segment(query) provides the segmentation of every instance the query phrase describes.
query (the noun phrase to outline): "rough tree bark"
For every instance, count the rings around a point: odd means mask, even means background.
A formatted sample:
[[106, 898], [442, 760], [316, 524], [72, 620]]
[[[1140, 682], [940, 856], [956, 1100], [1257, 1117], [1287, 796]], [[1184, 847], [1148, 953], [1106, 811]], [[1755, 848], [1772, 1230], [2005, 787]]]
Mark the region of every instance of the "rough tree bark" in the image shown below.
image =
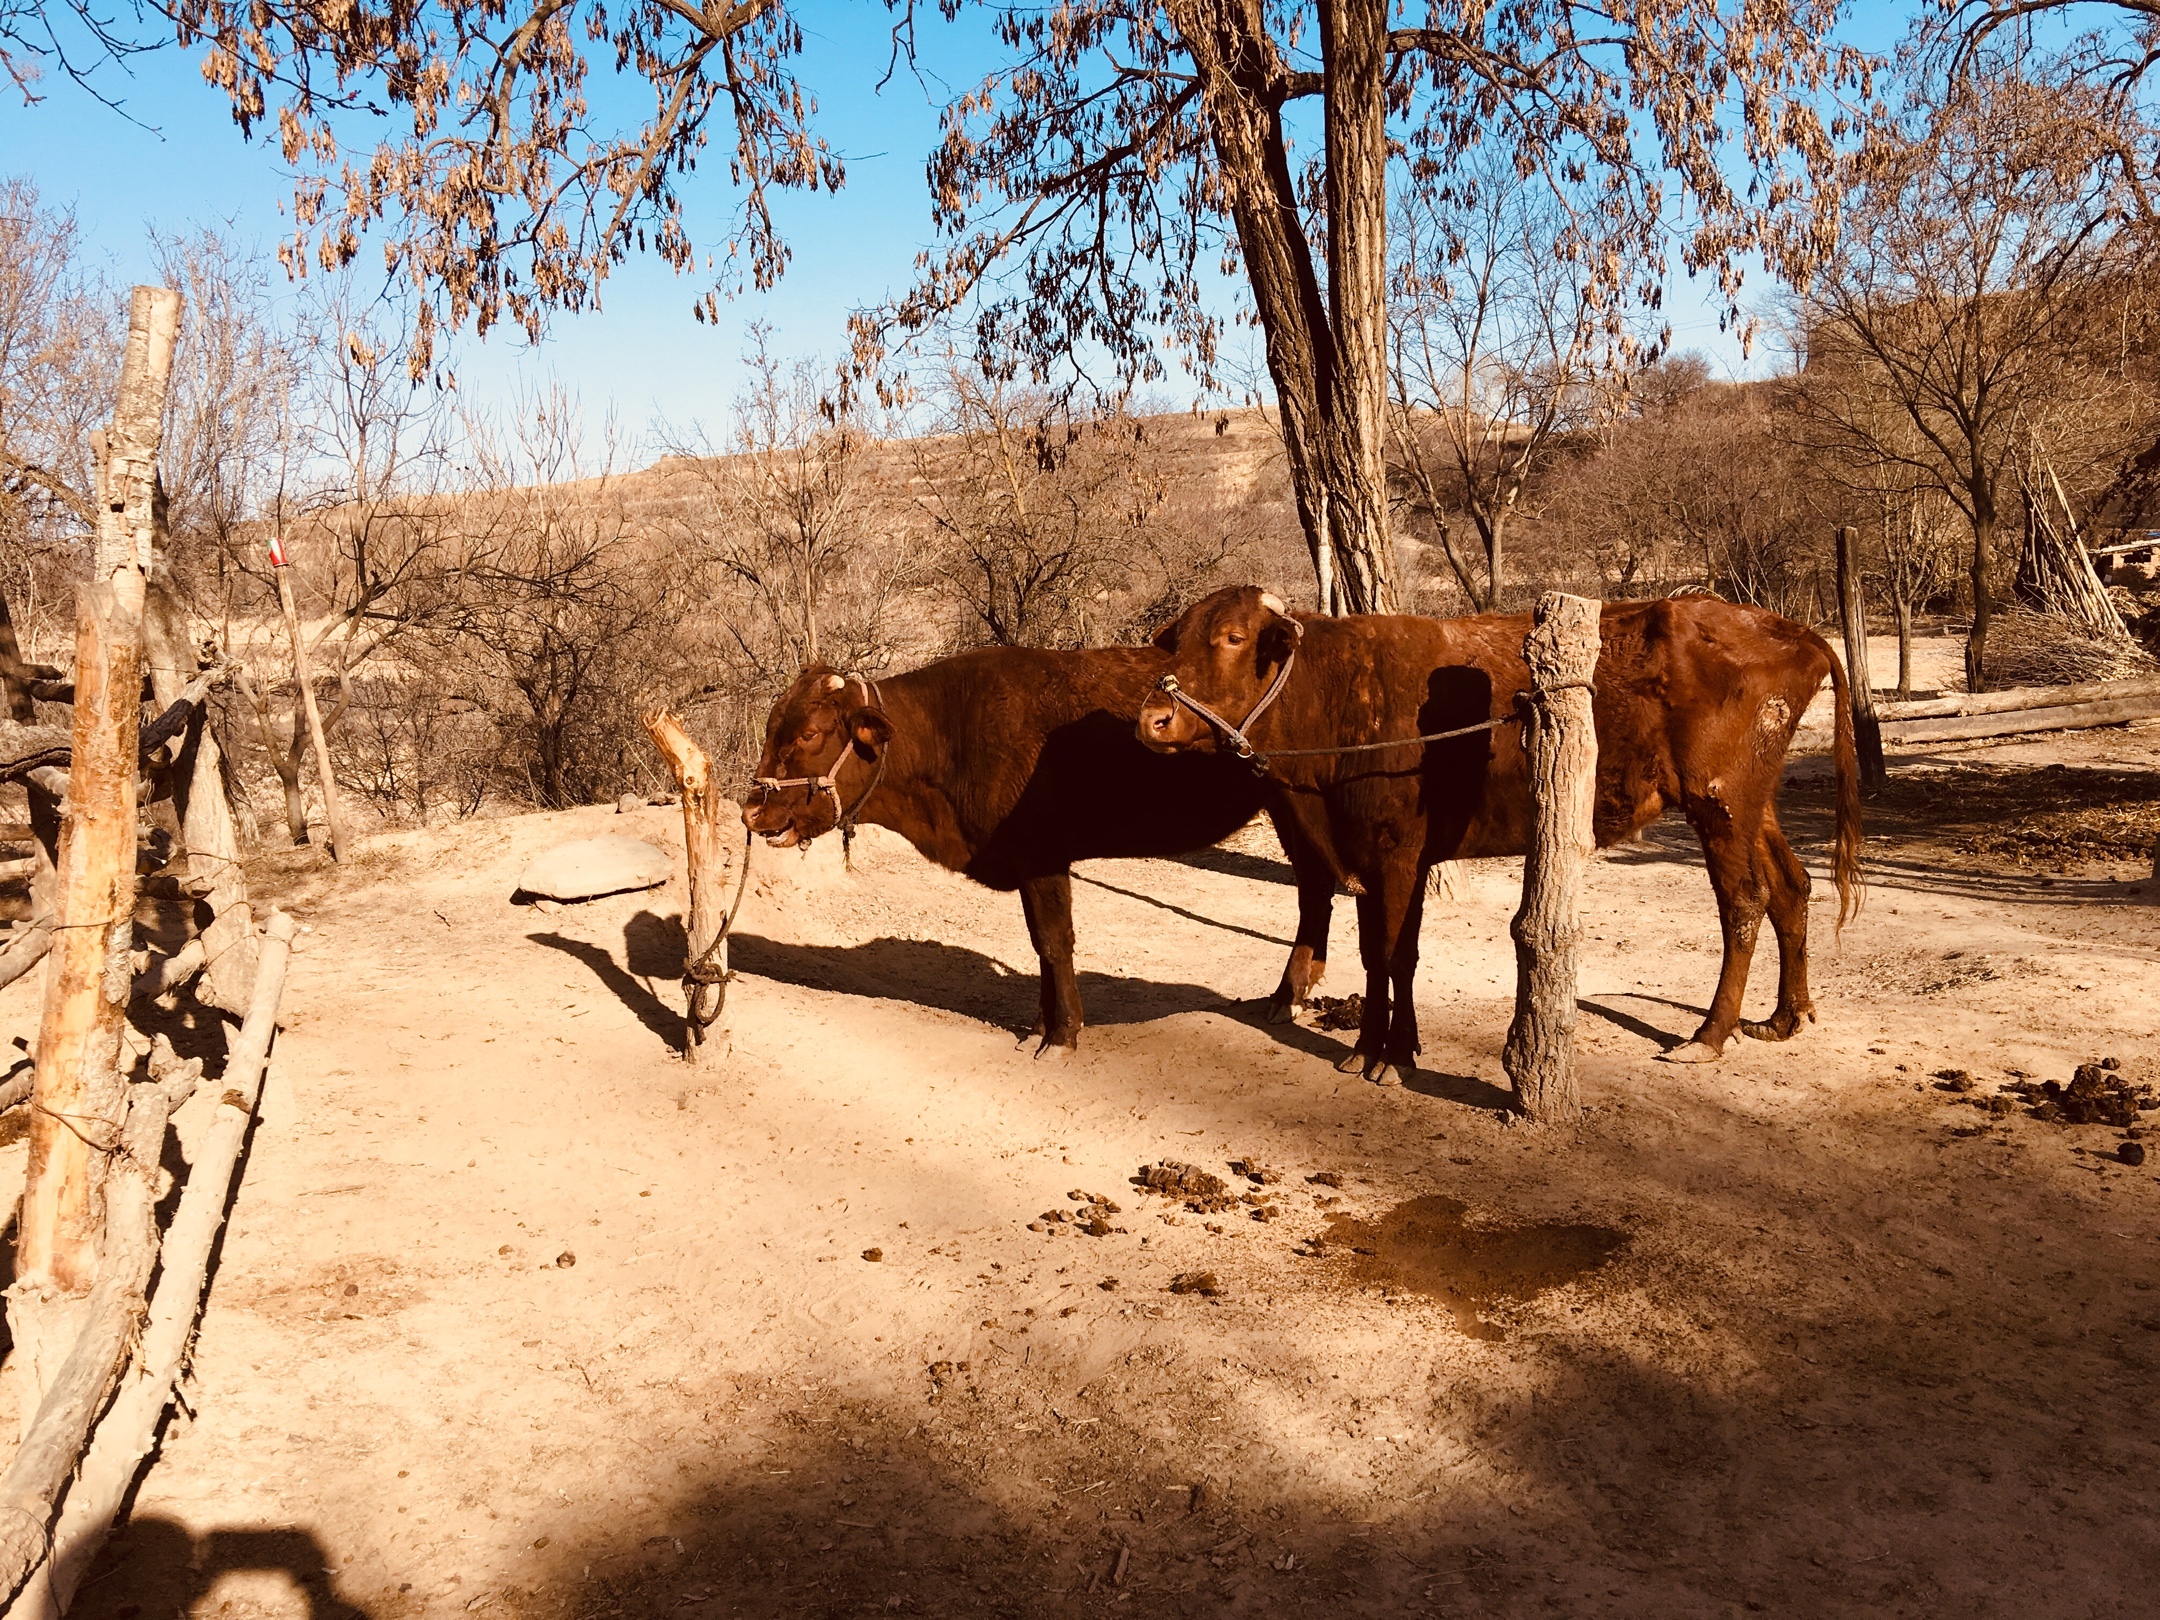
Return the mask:
[[147, 576], [154, 562], [156, 465], [179, 314], [178, 293], [141, 286], [134, 291], [112, 430], [95, 440], [98, 520], [92, 577], [78, 593], [76, 666], [68, 809], [59, 842], [57, 940], [48, 955], [27, 1177], [10, 1299], [10, 1324], [38, 1388], [46, 1387], [79, 1319], [77, 1304], [96, 1280], [106, 1161], [117, 1145], [127, 1094], [119, 1047], [131, 986], [143, 615]]
[[[1359, 487], [1354, 480], [1382, 467], [1386, 373], [1384, 306], [1375, 301], [1352, 326], [1355, 353], [1346, 369], [1331, 309], [1350, 289], [1324, 295], [1301, 214], [1281, 113], [1294, 79], [1253, 0], [1174, 0], [1168, 11], [1202, 81], [1210, 135], [1262, 331], [1291, 481], [1324, 607], [1334, 592], [1350, 613], [1393, 612], [1396, 604], [1384, 478]], [[1385, 7], [1381, 0], [1345, 0], [1326, 25], [1342, 33], [1352, 54], [1339, 68], [1331, 60], [1326, 88], [1329, 153], [1341, 142], [1347, 167], [1328, 177], [1330, 209], [1339, 195], [1356, 216], [1346, 222], [1330, 217], [1330, 279], [1385, 288], [1385, 150], [1372, 136], [1384, 117]]]
[[1844, 525], [1836, 531], [1835, 549], [1839, 610], [1862, 791], [1870, 797], [1880, 793], [1887, 783], [1881, 731], [1875, 708], [1870, 672], [1858, 529]]
[[1529, 714], [1524, 721], [1531, 787], [1531, 833], [1525, 862], [1523, 899], [1511, 926], [1518, 968], [1515, 1015], [1502, 1053], [1518, 1105], [1535, 1121], [1565, 1120], [1580, 1111], [1574, 1048], [1581, 903], [1588, 859], [1593, 851], [1597, 748], [1590, 687], [1598, 661], [1600, 603], [1556, 592], [1541, 597], [1524, 647], [1532, 678]]
[[730, 879], [737, 876], [736, 860], [748, 858], [740, 840], [729, 833], [741, 824], [739, 811], [723, 795], [708, 758], [672, 712], [661, 709], [643, 717], [646, 729], [676, 778], [681, 791], [687, 857], [688, 897], [684, 991], [686, 999], [686, 1060], [699, 1063], [707, 1031], [724, 1008], [727, 961], [723, 933], [731, 903]]
[[331, 858], [339, 861], [349, 849], [333, 765], [326, 743], [325, 730], [313, 688], [311, 662], [300, 625], [285, 566], [274, 568], [280, 605], [291, 642], [294, 667], [325, 806], [326, 837]]

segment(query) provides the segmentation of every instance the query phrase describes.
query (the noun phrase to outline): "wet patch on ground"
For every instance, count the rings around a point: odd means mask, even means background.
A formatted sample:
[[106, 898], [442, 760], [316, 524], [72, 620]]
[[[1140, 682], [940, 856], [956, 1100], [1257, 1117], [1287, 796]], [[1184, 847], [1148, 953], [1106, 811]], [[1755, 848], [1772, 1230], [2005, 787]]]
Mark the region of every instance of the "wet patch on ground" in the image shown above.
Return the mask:
[[1338, 1261], [1354, 1286], [1396, 1289], [1445, 1304], [1466, 1336], [1489, 1340], [1504, 1337], [1504, 1328], [1490, 1317], [1506, 1305], [1524, 1303], [1593, 1272], [1628, 1244], [1625, 1232], [1588, 1224], [1553, 1223], [1517, 1224], [1472, 1214], [1464, 1202], [1441, 1195], [1428, 1195], [1399, 1204], [1371, 1221], [1340, 1212], [1327, 1215], [1328, 1231], [1311, 1242], [1315, 1250]]

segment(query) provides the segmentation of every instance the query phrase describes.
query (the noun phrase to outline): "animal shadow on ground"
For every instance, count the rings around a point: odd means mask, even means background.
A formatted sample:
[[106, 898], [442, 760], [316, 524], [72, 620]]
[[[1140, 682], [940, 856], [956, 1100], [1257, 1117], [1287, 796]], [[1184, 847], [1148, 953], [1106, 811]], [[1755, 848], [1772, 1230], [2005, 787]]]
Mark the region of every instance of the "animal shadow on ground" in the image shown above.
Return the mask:
[[[1040, 999], [1037, 973], [1017, 971], [981, 951], [940, 941], [884, 937], [849, 946], [805, 946], [737, 932], [731, 939], [731, 966], [745, 974], [809, 988], [906, 1002], [951, 1012], [992, 1025], [1019, 1030], [1032, 1026]], [[1078, 977], [1089, 1025], [1101, 1026], [1143, 1023], [1189, 1011], [1224, 1011], [1230, 1003], [1220, 990], [1198, 984], [1152, 981], [1083, 970]]]
[[[627, 971], [608, 950], [598, 945], [552, 933], [527, 934], [530, 941], [560, 951], [586, 964], [609, 990], [638, 1017], [641, 1024], [668, 1044], [672, 1050], [681, 1051], [684, 1045], [684, 1014], [662, 1001], [650, 984], [636, 975], [636, 967], [647, 966], [664, 955], [664, 949], [648, 940], [634, 922], [626, 931], [626, 954], [634, 965]], [[682, 949], [678, 924], [672, 956], [674, 974], [681, 973]]]
[[[227, 1572], [281, 1571], [304, 1601], [308, 1620], [368, 1620], [368, 1612], [340, 1595], [324, 1549], [311, 1532], [295, 1528], [210, 1530], [199, 1536], [170, 1519], [154, 1516], [131, 1519], [102, 1549], [69, 1612], [80, 1620], [162, 1620], [168, 1616], [193, 1614]], [[220, 1613], [235, 1607], [228, 1601]]]

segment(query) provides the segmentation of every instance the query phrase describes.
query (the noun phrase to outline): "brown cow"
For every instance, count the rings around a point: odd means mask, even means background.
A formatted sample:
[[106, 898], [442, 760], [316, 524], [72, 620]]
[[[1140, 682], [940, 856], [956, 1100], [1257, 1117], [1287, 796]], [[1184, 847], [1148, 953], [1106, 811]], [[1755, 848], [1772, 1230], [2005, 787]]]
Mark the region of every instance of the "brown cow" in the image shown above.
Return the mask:
[[[1138, 745], [1130, 717], [1169, 665], [1152, 647], [1086, 650], [981, 649], [872, 683], [817, 664], [806, 668], [770, 711], [757, 779], [742, 811], [747, 826], [783, 848], [843, 825], [871, 822], [896, 830], [928, 858], [994, 889], [1019, 891], [1042, 974], [1039, 1051], [1076, 1046], [1083, 1015], [1074, 971], [1070, 868], [1079, 859], [1176, 855], [1214, 844], [1249, 820], [1262, 806], [1262, 785], [1246, 766], [1228, 759], [1165, 756]], [[1276, 828], [1298, 876], [1300, 920], [1297, 944], [1276, 1001], [1299, 1000], [1323, 967], [1334, 871], [1309, 852], [1294, 826]]]
[[[1826, 675], [1834, 686], [1837, 819], [1833, 866], [1842, 923], [1858, 897], [1859, 797], [1844, 672], [1815, 632], [1756, 608], [1688, 597], [1604, 606], [1593, 705], [1600, 749], [1594, 828], [1600, 846], [1614, 845], [1677, 806], [1700, 837], [1723, 926], [1724, 964], [1707, 1018], [1671, 1061], [1714, 1061], [1737, 1026], [1757, 1038], [1787, 1040], [1813, 1015], [1805, 963], [1809, 877], [1783, 836], [1773, 805], [1792, 731]], [[1521, 648], [1532, 623], [1526, 614], [1459, 619], [1291, 616], [1273, 596], [1251, 587], [1220, 591], [1196, 604], [1156, 639], [1173, 657], [1175, 692], [1159, 688], [1139, 710], [1138, 736], [1163, 752], [1223, 752], [1219, 730], [1251, 721], [1250, 745], [1259, 751], [1336, 747], [1432, 734], [1512, 714], [1530, 679]], [[1270, 759], [1265, 766], [1269, 809], [1360, 893], [1358, 916], [1366, 983], [1363, 1024], [1354, 1051], [1339, 1066], [1387, 1083], [1408, 1073], [1419, 1048], [1411, 990], [1427, 868], [1442, 859], [1523, 854], [1530, 820], [1525, 751], [1514, 724], [1441, 742], [1379, 752]], [[1780, 948], [1777, 1010], [1765, 1024], [1740, 1024], [1741, 1005], [1758, 928], [1767, 908]], [[1204, 719], [1178, 693], [1214, 711]]]

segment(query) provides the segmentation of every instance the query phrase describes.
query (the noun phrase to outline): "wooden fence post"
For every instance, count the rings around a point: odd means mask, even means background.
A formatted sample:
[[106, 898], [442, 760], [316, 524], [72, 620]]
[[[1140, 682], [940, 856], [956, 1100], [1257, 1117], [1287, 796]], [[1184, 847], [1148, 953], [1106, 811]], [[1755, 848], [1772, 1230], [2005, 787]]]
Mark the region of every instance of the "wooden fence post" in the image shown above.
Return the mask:
[[1887, 780], [1881, 735], [1869, 670], [1866, 621], [1857, 528], [1843, 525], [1836, 532], [1836, 565], [1839, 611], [1862, 792], [1870, 797], [1882, 792]]
[[60, 836], [56, 904], [58, 936], [48, 954], [25, 1191], [10, 1299], [10, 1326], [42, 1392], [73, 1342], [79, 1306], [98, 1274], [105, 1164], [119, 1142], [127, 1096], [119, 1049], [130, 992], [136, 873], [137, 786], [146, 585], [153, 562], [156, 466], [181, 302], [171, 289], [139, 287], [133, 293], [120, 385], [111, 430], [95, 438], [98, 518], [93, 576], [78, 592], [75, 685], [67, 813]]
[[1523, 650], [1531, 672], [1530, 711], [1523, 724], [1531, 788], [1531, 833], [1525, 862], [1523, 899], [1511, 925], [1518, 970], [1515, 1014], [1502, 1054], [1518, 1105], [1535, 1121], [1565, 1120], [1581, 1109], [1574, 1055], [1580, 910], [1587, 860], [1595, 848], [1593, 819], [1597, 771], [1597, 746], [1591, 688], [1599, 654], [1601, 603], [1553, 591], [1541, 597]]
[[325, 805], [326, 836], [331, 859], [340, 861], [348, 849], [341, 804], [312, 681], [311, 662], [298, 620], [295, 600], [287, 576], [288, 564], [277, 564], [273, 568], [281, 610], [290, 638], [296, 680], [298, 684]]
[[736, 899], [728, 893], [727, 882], [737, 857], [747, 862], [747, 849], [739, 851], [729, 823], [740, 826], [740, 817], [728, 815], [729, 806], [711, 769], [709, 758], [671, 711], [659, 710], [644, 715], [646, 729], [676, 778], [681, 791], [689, 885], [684, 986], [686, 1001], [686, 1060], [699, 1063], [707, 1030], [724, 1008], [727, 961], [723, 932]]

